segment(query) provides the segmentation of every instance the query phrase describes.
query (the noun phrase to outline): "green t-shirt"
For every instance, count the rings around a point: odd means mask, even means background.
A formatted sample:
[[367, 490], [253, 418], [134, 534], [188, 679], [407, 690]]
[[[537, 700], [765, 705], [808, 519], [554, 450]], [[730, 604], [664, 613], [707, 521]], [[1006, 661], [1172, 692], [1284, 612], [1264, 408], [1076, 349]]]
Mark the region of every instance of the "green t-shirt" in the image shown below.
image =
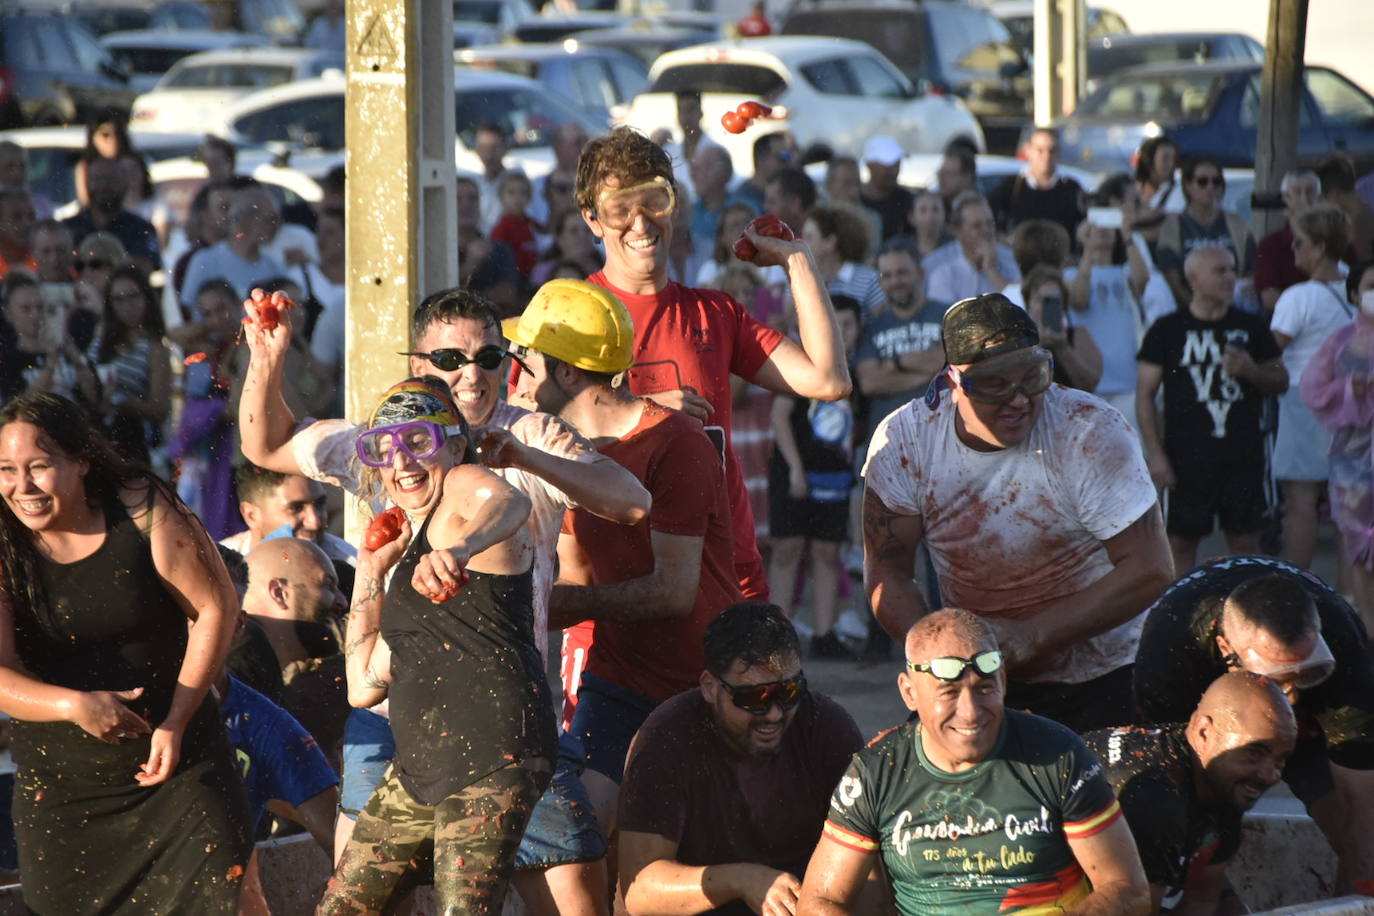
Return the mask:
[[1120, 809], [1095, 757], [1072, 731], [1048, 719], [1007, 710], [1002, 732], [989, 758], [966, 772], [948, 773], [938, 769], [923, 754], [916, 721], [885, 734], [856, 755], [832, 798], [823, 835], [845, 846], [868, 853], [879, 852], [893, 884], [898, 910], [903, 914], [1016, 914], [1020, 916], [1060, 913], [1088, 895], [1090, 887], [1069, 846], [1068, 837], [1085, 838], [1106, 829], [1120, 817]]

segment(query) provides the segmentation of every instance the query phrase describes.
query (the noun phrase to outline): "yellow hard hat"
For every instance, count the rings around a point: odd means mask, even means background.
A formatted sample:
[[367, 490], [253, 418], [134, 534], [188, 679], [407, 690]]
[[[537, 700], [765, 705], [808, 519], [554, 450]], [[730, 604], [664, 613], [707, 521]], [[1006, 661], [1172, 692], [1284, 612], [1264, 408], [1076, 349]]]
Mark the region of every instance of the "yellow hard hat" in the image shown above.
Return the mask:
[[525, 346], [587, 371], [614, 374], [627, 370], [634, 362], [634, 327], [628, 311], [616, 296], [607, 290], [590, 282], [568, 279], [554, 279], [537, 289], [521, 316], [504, 320], [501, 325], [504, 336], [514, 344]]

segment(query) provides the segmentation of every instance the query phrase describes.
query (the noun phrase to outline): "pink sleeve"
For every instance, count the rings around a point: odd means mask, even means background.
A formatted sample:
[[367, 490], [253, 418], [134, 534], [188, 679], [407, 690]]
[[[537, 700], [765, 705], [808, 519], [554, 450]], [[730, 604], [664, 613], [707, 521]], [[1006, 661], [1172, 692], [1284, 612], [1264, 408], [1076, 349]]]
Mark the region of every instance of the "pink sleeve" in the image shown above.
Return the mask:
[[[1365, 338], [1368, 345], [1374, 345], [1373, 335], [1353, 323], [1332, 334], [1320, 347], [1309, 363], [1301, 378], [1300, 389], [1303, 400], [1322, 424], [1332, 429], [1343, 427], [1362, 427], [1374, 422], [1374, 392], [1367, 389], [1359, 395], [1355, 394], [1350, 370], [1341, 366], [1343, 354], [1357, 337]], [[1367, 375], [1361, 380], [1373, 384], [1374, 379]]]

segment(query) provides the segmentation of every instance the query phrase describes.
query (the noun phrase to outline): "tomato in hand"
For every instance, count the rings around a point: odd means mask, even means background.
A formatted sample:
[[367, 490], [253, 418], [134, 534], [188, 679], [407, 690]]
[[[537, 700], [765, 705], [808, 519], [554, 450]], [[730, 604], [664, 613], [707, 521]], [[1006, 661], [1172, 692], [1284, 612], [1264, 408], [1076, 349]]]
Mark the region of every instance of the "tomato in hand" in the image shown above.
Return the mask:
[[742, 117], [751, 120], [763, 117], [770, 117], [772, 110], [770, 107], [758, 102], [752, 101], [747, 101], [742, 103], [737, 107], [736, 112]]
[[470, 579], [465, 569], [460, 569], [458, 576], [458, 581], [456, 585], [451, 585], [441, 586], [441, 591], [437, 593], [429, 596], [432, 603], [437, 604], [441, 604], [451, 599], [460, 593], [463, 588], [469, 583]]
[[[749, 226], [756, 234], [780, 239], [786, 241], [795, 241], [795, 236], [790, 227], [774, 214], [765, 214], [751, 221]], [[745, 261], [752, 261], [757, 254], [757, 248], [753, 242], [748, 239], [747, 234], [741, 234], [734, 244], [732, 250], [736, 257]]]
[[376, 551], [386, 544], [396, 539], [402, 533], [405, 516], [404, 511], [398, 507], [391, 507], [373, 518], [365, 531], [365, 545], [367, 550]]
[[280, 320], [280, 316], [279, 307], [271, 304], [258, 306], [258, 324], [265, 331], [270, 331], [274, 330], [279, 326]]

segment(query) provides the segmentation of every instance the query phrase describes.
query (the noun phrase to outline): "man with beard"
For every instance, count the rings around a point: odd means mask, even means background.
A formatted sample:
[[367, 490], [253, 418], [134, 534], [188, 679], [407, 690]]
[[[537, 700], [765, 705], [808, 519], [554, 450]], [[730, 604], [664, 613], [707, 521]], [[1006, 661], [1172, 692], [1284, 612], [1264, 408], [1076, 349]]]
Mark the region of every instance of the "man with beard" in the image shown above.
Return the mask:
[[861, 741], [856, 724], [835, 701], [808, 691], [801, 667], [798, 636], [777, 606], [745, 602], [725, 609], [705, 631], [705, 667], [698, 687], [663, 703], [644, 723], [629, 751], [622, 798], [619, 869], [630, 914], [673, 912], [735, 914], [795, 912], [801, 877], [821, 831], [829, 795]]
[[1217, 913], [1221, 897], [1231, 895], [1224, 868], [1237, 851], [1241, 840], [1241, 815], [1255, 804], [1261, 795], [1280, 780], [1284, 762], [1297, 740], [1297, 723], [1279, 685], [1272, 679], [1242, 670], [1221, 675], [1206, 691], [1188, 722], [1151, 728], [1122, 727], [1089, 733], [1084, 739], [1102, 763], [1134, 837], [1150, 884], [1153, 910]]
[[94, 232], [108, 232], [120, 240], [132, 261], [146, 274], [162, 268], [160, 247], [155, 229], [146, 219], [124, 208], [124, 199], [127, 189], [127, 179], [124, 171], [117, 159], [95, 158], [88, 164], [86, 179], [89, 204], [64, 221], [75, 239], [83, 239]]

